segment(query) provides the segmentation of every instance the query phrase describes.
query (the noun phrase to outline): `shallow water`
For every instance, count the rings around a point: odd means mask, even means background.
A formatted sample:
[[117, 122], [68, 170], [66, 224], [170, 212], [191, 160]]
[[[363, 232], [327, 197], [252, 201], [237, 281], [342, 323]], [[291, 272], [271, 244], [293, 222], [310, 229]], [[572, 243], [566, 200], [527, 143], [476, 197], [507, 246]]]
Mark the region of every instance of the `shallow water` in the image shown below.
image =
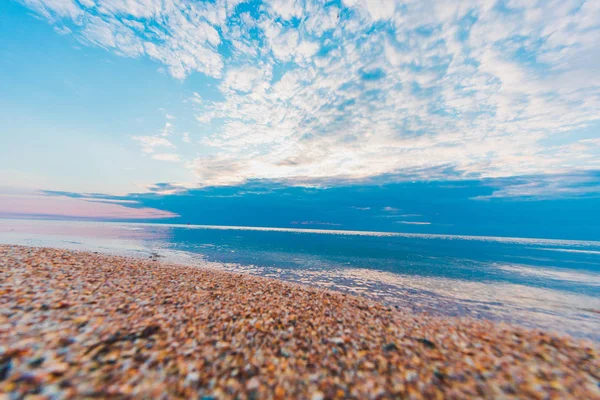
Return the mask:
[[600, 242], [533, 239], [338, 231], [118, 223], [12, 220], [0, 220], [0, 243], [58, 247], [146, 257], [155, 252], [170, 261], [267, 276], [363, 295], [397, 306], [437, 315], [470, 316], [514, 323], [600, 340]]

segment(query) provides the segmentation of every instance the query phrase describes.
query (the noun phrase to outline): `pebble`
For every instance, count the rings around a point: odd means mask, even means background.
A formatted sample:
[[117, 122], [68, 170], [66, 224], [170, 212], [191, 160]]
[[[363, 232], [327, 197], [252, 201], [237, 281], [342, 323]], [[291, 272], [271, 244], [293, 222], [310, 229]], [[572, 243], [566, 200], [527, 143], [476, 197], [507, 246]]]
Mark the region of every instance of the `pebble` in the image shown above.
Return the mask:
[[72, 398], [241, 399], [328, 399], [517, 398], [600, 399], [600, 361], [596, 344], [545, 332], [478, 320], [416, 314], [406, 309], [386, 306], [367, 299], [264, 278], [194, 267], [171, 265], [159, 261], [44, 248], [0, 245], [0, 399]]

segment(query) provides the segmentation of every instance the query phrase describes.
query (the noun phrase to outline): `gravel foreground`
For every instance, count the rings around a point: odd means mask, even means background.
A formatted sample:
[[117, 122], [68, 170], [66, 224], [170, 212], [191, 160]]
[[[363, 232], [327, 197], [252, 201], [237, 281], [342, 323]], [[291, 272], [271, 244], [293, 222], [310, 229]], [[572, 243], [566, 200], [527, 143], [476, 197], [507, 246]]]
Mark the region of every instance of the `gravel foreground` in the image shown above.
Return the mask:
[[361, 298], [296, 285], [268, 279], [191, 267], [169, 265], [154, 261], [44, 248], [0, 246], [0, 399], [89, 398], [300, 399], [469, 398], [557, 398], [600, 399], [600, 363], [597, 346], [588, 342], [489, 322], [413, 315]]

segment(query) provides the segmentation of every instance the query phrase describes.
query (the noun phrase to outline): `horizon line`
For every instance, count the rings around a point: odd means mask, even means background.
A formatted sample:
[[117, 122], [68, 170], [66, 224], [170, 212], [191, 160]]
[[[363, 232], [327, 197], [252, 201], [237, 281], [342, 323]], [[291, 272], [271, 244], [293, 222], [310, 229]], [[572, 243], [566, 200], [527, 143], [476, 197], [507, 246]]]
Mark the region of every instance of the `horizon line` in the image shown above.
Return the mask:
[[0, 217], [0, 220], [16, 220], [48, 222], [92, 223], [137, 226], [156, 226], [176, 228], [199, 229], [232, 230], [238, 230], [272, 232], [305, 233], [338, 235], [384, 237], [382, 236], [395, 237], [410, 237], [428, 239], [450, 239], [492, 241], [508, 243], [553, 243], [558, 244], [563, 243], [594, 246], [600, 246], [600, 241], [594, 240], [566, 239], [521, 237], [478, 235], [426, 233], [383, 231], [332, 229], [300, 228], [253, 226], [221, 225], [186, 224], [151, 222], [111, 221], [74, 219], [53, 219], [31, 218], [10, 218]]

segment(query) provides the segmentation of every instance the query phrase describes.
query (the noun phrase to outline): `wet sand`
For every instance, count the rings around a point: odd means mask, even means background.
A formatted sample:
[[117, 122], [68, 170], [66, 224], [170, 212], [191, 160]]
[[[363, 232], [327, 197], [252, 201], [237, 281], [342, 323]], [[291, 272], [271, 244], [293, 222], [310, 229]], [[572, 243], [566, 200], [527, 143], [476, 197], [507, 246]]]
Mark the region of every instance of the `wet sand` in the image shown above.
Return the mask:
[[600, 399], [600, 359], [594, 344], [538, 331], [467, 319], [433, 317], [393, 308], [362, 298], [301, 286], [270, 279], [206, 269], [165, 264], [156, 261], [44, 248], [0, 246], [0, 398], [81, 398], [238, 398], [242, 399], [333, 398], [562, 398]]

